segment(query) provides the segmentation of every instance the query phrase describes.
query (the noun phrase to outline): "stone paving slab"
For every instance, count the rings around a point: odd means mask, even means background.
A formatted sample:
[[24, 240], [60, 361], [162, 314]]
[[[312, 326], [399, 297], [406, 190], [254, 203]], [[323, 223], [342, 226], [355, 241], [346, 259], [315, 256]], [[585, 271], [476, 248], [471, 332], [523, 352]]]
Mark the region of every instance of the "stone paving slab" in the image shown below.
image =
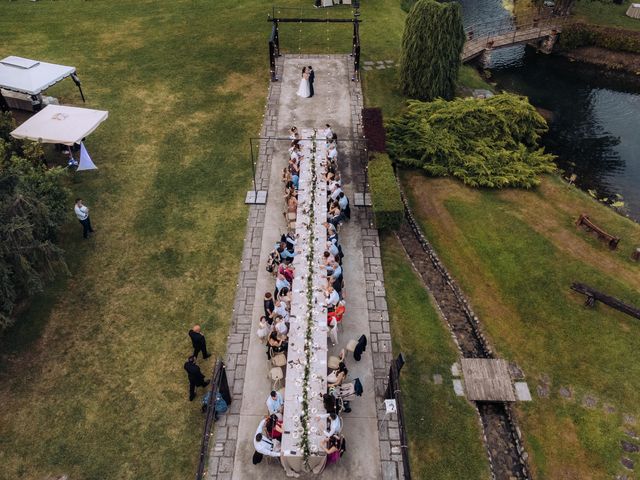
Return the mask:
[[[274, 142], [265, 142], [259, 150], [256, 181], [260, 190], [269, 190], [267, 204], [250, 206], [245, 245], [226, 360], [234, 400], [228, 412], [214, 426], [207, 479], [285, 478], [284, 471], [277, 461], [264, 461], [258, 467], [251, 464], [252, 438], [259, 421], [266, 412], [265, 400], [271, 385], [267, 377], [268, 364], [264, 349], [255, 336], [256, 323], [262, 311], [262, 297], [265, 291], [273, 291], [273, 280], [264, 268], [264, 259], [281, 232], [272, 225], [283, 227], [280, 173], [286, 162], [286, 155], [281, 154]], [[369, 346], [361, 362], [347, 359], [351, 379], [358, 377], [363, 383], [366, 393], [352, 402], [352, 413], [343, 415], [348, 452], [338, 465], [331, 466], [320, 476], [333, 479], [380, 478], [394, 480], [402, 477], [402, 460], [397, 419], [393, 415], [380, 425], [385, 410], [377, 408], [381, 403], [392, 354], [378, 236], [370, 208], [352, 208], [352, 219], [341, 229], [340, 238], [346, 253], [344, 269], [345, 273], [347, 310], [337, 346], [330, 348], [330, 355], [337, 355], [341, 346], [365, 333], [369, 340]], [[283, 81], [271, 84], [263, 134], [285, 136], [290, 125], [295, 123], [300, 129], [329, 122], [340, 138], [362, 137], [361, 113], [363, 102], [360, 83], [351, 81], [354, 71], [351, 57], [341, 55], [297, 55], [278, 58], [278, 75]], [[341, 170], [345, 192], [352, 200], [357, 186], [364, 185], [362, 152], [355, 152], [347, 145], [339, 145]], [[316, 96], [310, 99], [299, 99], [295, 95], [301, 67], [312, 63], [316, 72]]]

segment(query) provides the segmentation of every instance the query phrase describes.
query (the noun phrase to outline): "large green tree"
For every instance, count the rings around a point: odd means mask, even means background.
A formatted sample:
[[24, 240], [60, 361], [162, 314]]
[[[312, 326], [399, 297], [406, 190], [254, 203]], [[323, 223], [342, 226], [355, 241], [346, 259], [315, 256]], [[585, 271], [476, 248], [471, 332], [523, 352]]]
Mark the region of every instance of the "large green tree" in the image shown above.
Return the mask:
[[387, 124], [387, 149], [395, 161], [414, 167], [421, 168], [433, 176], [454, 176], [470, 186], [495, 188], [512, 187], [530, 188], [539, 184], [539, 174], [554, 171], [553, 157], [538, 146], [540, 135], [547, 130], [546, 122], [529, 103], [526, 98], [510, 94], [501, 94], [488, 99], [457, 99], [453, 101], [438, 100], [431, 102], [410, 101], [406, 110]]
[[460, 58], [465, 40], [465, 36], [461, 16], [461, 7], [457, 2], [441, 3], [431, 0], [416, 0], [407, 17], [403, 37], [400, 76], [403, 91], [408, 97], [427, 101], [439, 98], [450, 99], [454, 96], [460, 62]]
[[64, 223], [67, 217], [68, 192], [64, 185], [63, 177], [66, 172], [60, 168], [47, 168], [42, 161], [42, 150], [38, 144], [14, 140], [9, 133], [15, 126], [9, 113], [0, 114], [0, 331], [13, 323], [12, 312], [16, 302], [41, 291], [46, 281], [59, 271], [66, 269], [62, 250], [55, 243], [59, 227]]

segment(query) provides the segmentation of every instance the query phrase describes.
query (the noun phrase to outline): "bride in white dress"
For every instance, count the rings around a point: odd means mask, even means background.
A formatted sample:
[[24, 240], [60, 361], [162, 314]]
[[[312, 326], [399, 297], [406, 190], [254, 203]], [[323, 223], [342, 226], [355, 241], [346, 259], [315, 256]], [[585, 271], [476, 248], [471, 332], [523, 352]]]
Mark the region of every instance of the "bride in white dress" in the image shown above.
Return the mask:
[[310, 97], [310, 92], [309, 75], [307, 72], [307, 67], [304, 67], [302, 71], [302, 76], [298, 90], [297, 95], [301, 97], [306, 98]]

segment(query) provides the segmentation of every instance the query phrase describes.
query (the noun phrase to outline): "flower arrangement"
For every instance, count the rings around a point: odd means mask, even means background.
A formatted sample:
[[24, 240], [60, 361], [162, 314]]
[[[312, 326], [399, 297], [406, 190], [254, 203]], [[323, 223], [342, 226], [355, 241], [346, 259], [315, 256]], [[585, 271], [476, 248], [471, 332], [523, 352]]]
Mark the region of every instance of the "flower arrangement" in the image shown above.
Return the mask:
[[301, 437], [301, 446], [305, 465], [309, 468], [309, 458], [311, 453], [309, 435], [309, 385], [311, 373], [311, 367], [313, 340], [313, 320], [314, 294], [313, 287], [315, 244], [315, 212], [314, 208], [315, 204], [317, 181], [315, 155], [316, 157], [316, 142], [317, 130], [313, 130], [310, 162], [311, 173], [310, 198], [309, 223], [306, 225], [309, 233], [309, 247], [305, 258], [308, 265], [308, 274], [306, 278], [306, 290], [307, 306], [305, 340], [304, 344], [305, 358], [303, 381], [302, 387], [303, 391], [301, 421], [303, 429]]

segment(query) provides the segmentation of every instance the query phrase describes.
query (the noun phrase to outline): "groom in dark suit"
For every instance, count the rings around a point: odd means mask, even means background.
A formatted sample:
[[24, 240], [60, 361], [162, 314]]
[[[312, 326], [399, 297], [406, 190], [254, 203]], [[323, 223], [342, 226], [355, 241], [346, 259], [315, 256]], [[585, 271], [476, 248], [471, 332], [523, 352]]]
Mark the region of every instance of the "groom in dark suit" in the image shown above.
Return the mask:
[[315, 73], [311, 65], [309, 67], [308, 65], [309, 79], [310, 93], [310, 97], [314, 97], [314, 85]]

